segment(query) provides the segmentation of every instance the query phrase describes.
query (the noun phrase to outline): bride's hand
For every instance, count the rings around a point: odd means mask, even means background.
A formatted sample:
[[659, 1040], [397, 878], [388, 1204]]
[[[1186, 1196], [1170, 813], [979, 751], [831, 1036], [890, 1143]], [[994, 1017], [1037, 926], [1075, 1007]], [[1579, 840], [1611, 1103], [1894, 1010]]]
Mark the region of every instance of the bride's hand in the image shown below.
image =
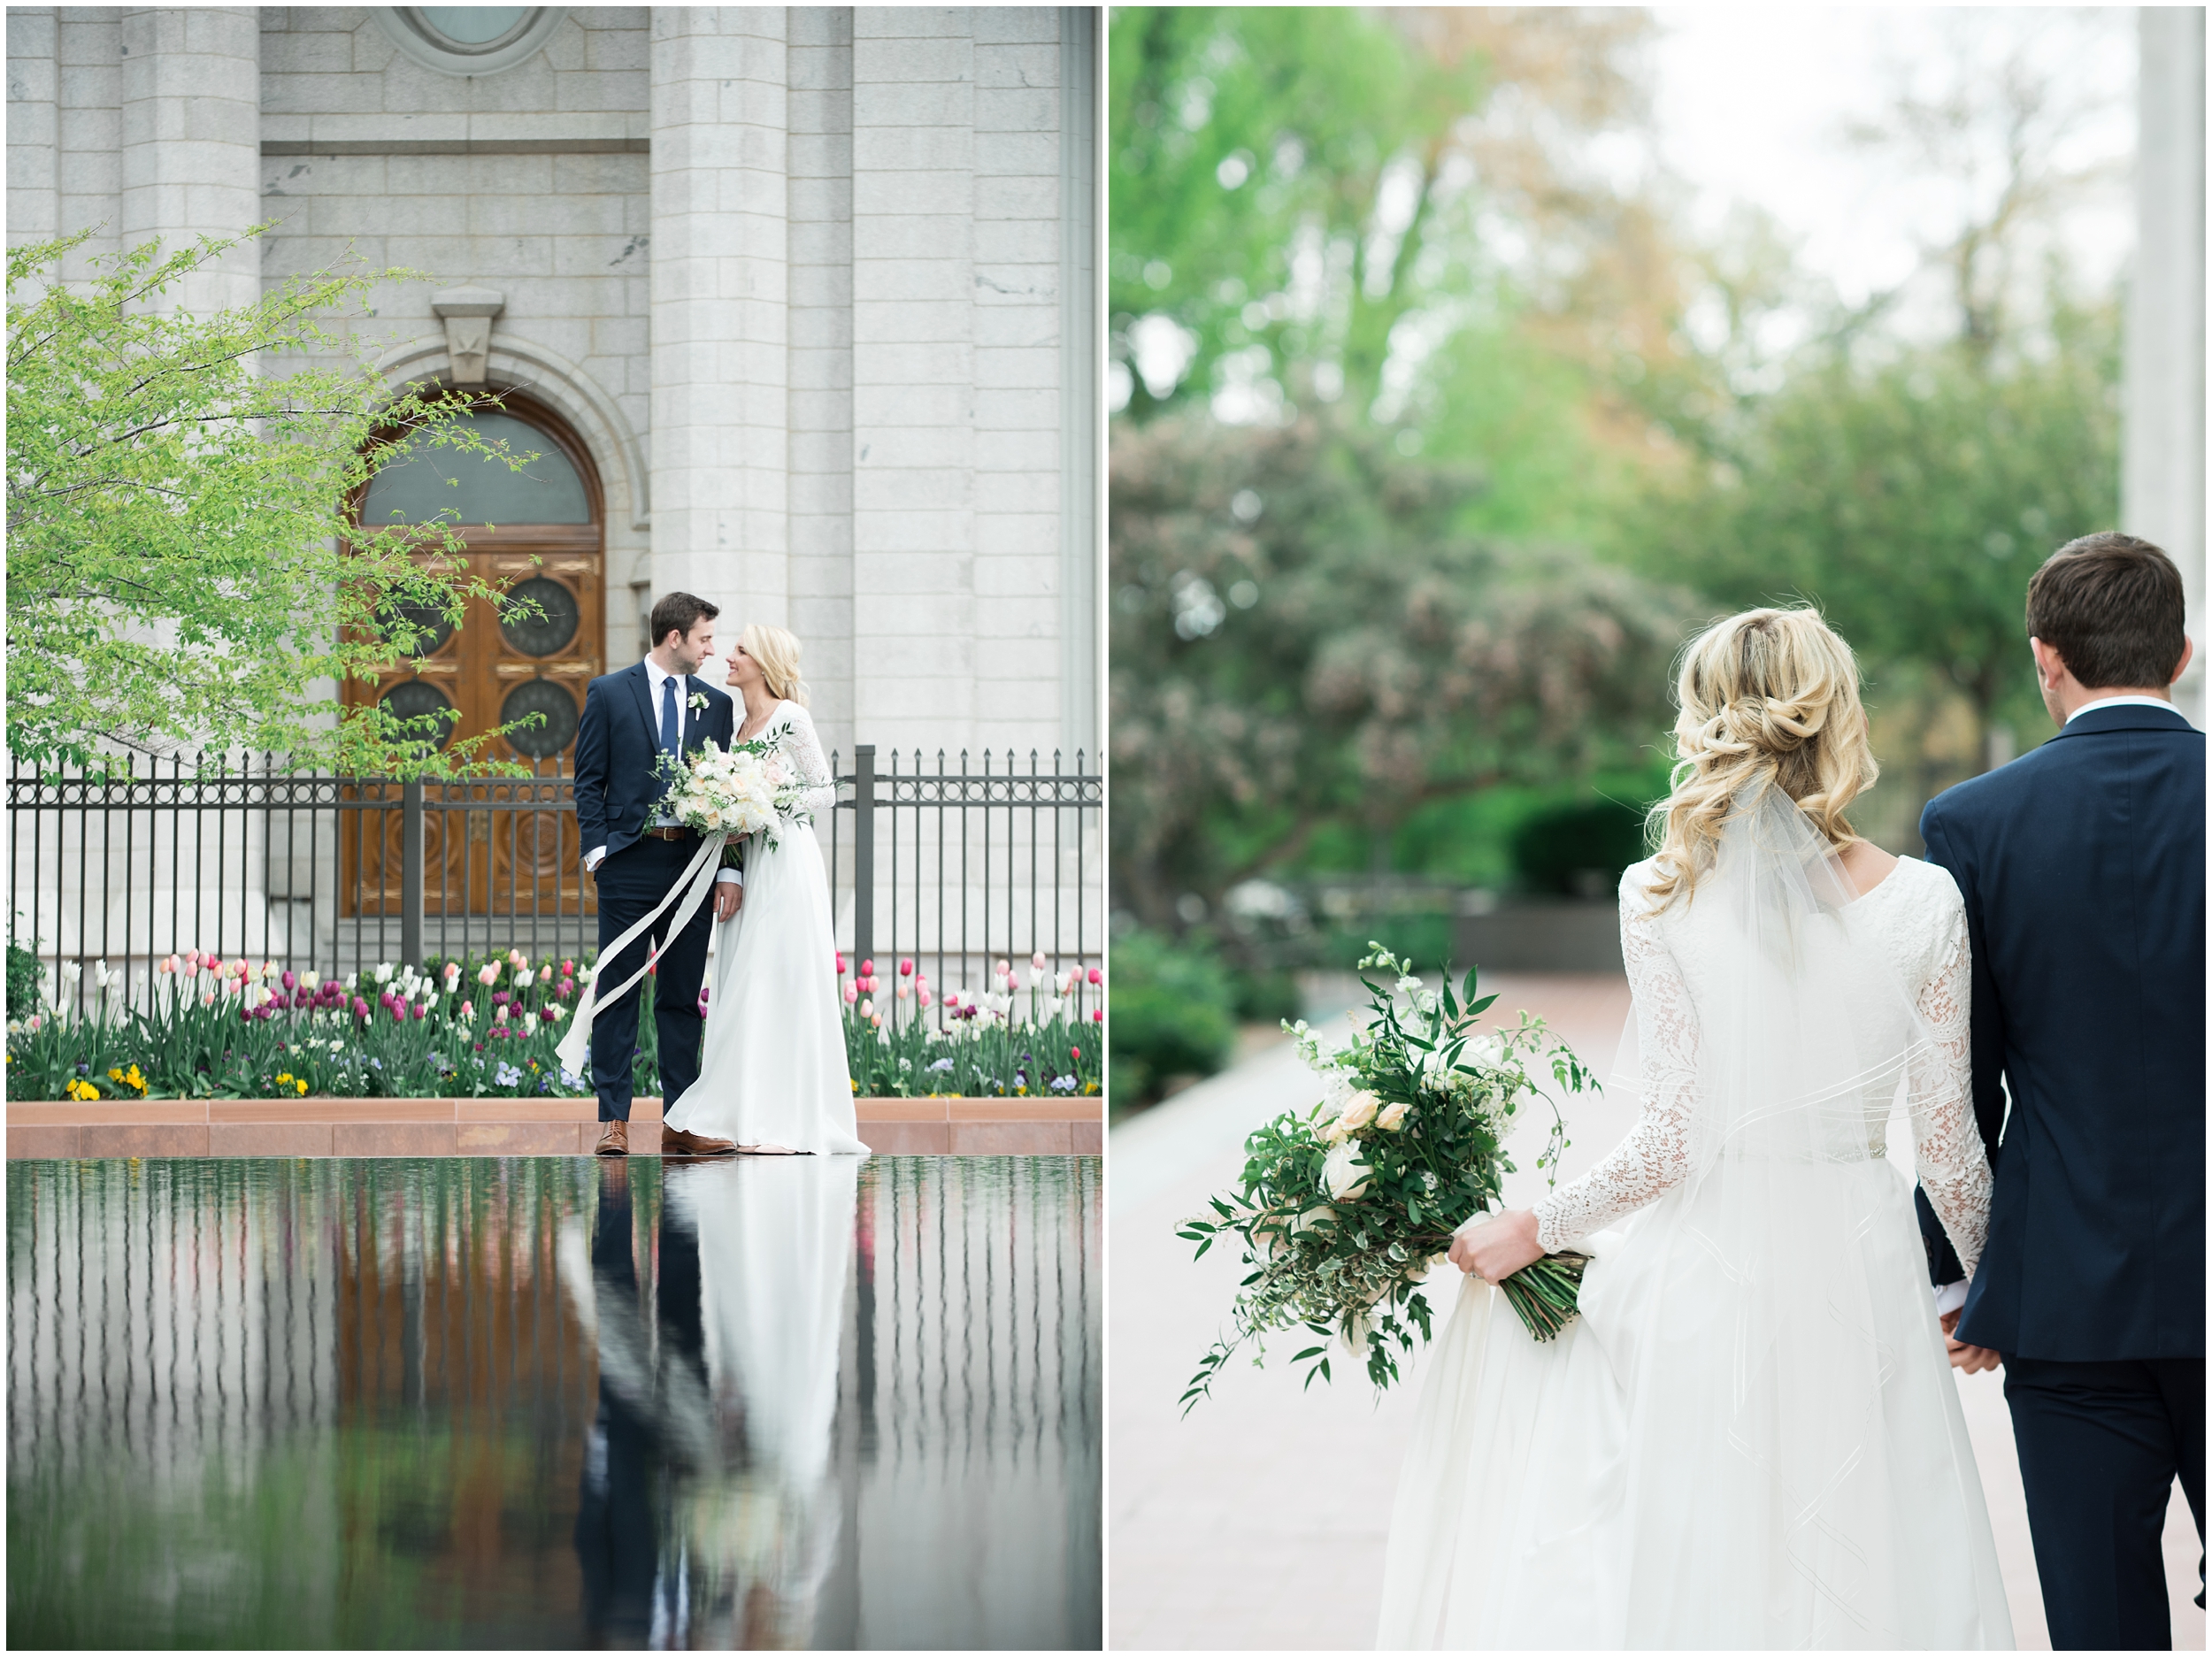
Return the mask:
[[1456, 1232], [1447, 1258], [1464, 1272], [1479, 1275], [1494, 1285], [1542, 1257], [1545, 1251], [1539, 1241], [1537, 1221], [1532, 1210], [1514, 1210], [1486, 1216]]

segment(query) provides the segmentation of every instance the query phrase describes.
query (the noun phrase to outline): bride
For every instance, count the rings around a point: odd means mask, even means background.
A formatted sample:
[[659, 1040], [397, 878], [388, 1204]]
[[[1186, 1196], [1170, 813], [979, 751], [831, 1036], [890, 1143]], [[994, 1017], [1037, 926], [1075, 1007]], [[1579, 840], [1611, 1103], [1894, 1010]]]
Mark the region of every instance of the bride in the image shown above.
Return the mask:
[[[1850, 648], [1812, 610], [1755, 610], [1714, 625], [1688, 648], [1678, 681], [1678, 763], [1660, 850], [1621, 881], [1622, 942], [1635, 1005], [1623, 1070], [1642, 1092], [1636, 1127], [1600, 1165], [1528, 1209], [1479, 1216], [1461, 1229], [1450, 1259], [1470, 1274], [1431, 1365], [1392, 1520], [1379, 1646], [2010, 1647], [2013, 1638], [1992, 1535], [1905, 1181], [1887, 1164], [1884, 1132], [1893, 1105], [1909, 1110], [1920, 1180], [1970, 1273], [1985, 1241], [1991, 1177], [1968, 1102], [1969, 936], [1958, 888], [1940, 868], [1891, 856], [1855, 835], [1843, 811], [1876, 778]], [[1588, 1254], [1579, 1317], [1552, 1344], [1534, 1344], [1493, 1285], [1549, 1250]]]
[[[702, 1139], [733, 1141], [739, 1152], [868, 1154], [858, 1137], [837, 987], [832, 915], [826, 870], [814, 832], [786, 825], [772, 848], [758, 835], [747, 847], [743, 903], [735, 917], [720, 924], [696, 1081], [668, 1104], [665, 1128]], [[818, 817], [834, 807], [834, 786], [798, 677], [800, 641], [782, 627], [748, 625], [729, 658], [726, 686], [741, 699], [743, 712], [732, 745], [781, 733], [783, 748], [808, 786], [804, 804]]]

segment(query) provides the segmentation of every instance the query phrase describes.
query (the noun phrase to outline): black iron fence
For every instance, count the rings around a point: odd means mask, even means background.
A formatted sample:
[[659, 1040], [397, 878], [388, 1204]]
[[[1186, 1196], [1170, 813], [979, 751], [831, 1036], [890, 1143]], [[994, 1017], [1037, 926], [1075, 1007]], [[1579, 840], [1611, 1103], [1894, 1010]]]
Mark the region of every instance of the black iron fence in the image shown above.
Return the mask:
[[[294, 771], [274, 758], [199, 757], [127, 761], [103, 776], [12, 766], [9, 779], [11, 939], [40, 955], [55, 1000], [93, 998], [101, 964], [134, 994], [163, 957], [195, 949], [227, 958], [271, 959], [303, 975], [341, 976], [380, 963], [520, 949], [534, 961], [595, 947], [599, 936], [592, 881], [581, 872], [572, 779], [562, 763], [542, 763], [526, 776], [415, 782]], [[1076, 970], [1075, 1010], [1087, 1014], [1102, 1000], [1087, 973], [1102, 962], [1102, 781], [1079, 752], [1071, 770], [1039, 756], [901, 756], [859, 744], [849, 771], [833, 754], [838, 805], [816, 828], [835, 904], [837, 944], [855, 963], [872, 959], [887, 993], [908, 961], [933, 989], [997, 987], [1001, 961], [1029, 979], [1041, 955], [1051, 975]]]

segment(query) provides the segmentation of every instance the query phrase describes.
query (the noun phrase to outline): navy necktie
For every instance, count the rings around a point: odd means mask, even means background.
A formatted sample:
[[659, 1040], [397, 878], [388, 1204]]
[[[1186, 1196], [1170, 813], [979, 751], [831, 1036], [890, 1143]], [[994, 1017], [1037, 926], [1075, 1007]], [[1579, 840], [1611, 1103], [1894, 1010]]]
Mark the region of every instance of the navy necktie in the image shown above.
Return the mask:
[[673, 677], [664, 678], [659, 746], [662, 751], [673, 758], [680, 756], [680, 742], [674, 682]]

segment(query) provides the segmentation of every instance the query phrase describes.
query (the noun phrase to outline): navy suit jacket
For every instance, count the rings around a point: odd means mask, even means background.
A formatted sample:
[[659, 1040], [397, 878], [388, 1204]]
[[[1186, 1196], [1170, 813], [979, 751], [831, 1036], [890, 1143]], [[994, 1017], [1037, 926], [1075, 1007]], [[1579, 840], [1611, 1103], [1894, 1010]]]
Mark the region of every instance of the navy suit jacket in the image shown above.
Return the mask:
[[[641, 661], [623, 671], [593, 679], [588, 689], [576, 743], [574, 792], [583, 855], [604, 845], [611, 857], [640, 839], [652, 808], [664, 792], [665, 779], [656, 769], [659, 753], [659, 713], [652, 705], [649, 677]], [[710, 743], [728, 748], [735, 732], [733, 698], [695, 677], [686, 677], [680, 710], [682, 750], [687, 756]], [[708, 702], [703, 710], [694, 709], [691, 698], [703, 693]]]
[[[2010, 1355], [2076, 1362], [2203, 1357], [2205, 1349], [2205, 738], [2175, 711], [2134, 704], [2083, 712], [2039, 749], [1931, 800], [1919, 825], [1929, 859], [1952, 873], [1964, 899], [1973, 955], [1970, 1041], [1974, 1110], [1995, 1172], [1988, 1238], [1956, 1331], [1957, 1339]], [[1935, 1220], [1923, 1196], [1918, 1204], [1925, 1233]]]

